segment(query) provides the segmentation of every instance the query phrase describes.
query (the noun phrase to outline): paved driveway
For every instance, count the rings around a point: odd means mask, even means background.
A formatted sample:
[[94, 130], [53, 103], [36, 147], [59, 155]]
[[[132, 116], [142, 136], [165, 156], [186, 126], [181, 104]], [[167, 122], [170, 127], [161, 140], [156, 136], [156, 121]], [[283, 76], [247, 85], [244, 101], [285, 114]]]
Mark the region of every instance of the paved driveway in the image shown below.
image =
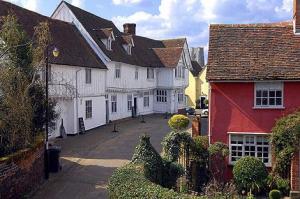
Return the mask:
[[62, 147], [62, 151], [61, 156], [63, 168], [62, 172], [50, 175], [50, 179], [36, 192], [33, 198], [38, 199], [67, 199], [98, 198], [96, 199], [108, 198], [106, 188], [108, 180], [112, 173], [116, 168], [128, 163], [132, 156], [135, 147], [139, 141], [139, 137], [145, 133], [151, 136], [151, 142], [156, 149], [161, 153], [161, 140], [170, 130], [167, 124], [167, 120], [161, 115], [145, 116], [146, 123], [142, 123], [137, 119], [132, 119], [120, 122], [117, 126], [119, 133], [112, 133], [113, 126], [109, 125], [92, 130], [84, 135], [80, 135], [61, 140], [55, 142]]

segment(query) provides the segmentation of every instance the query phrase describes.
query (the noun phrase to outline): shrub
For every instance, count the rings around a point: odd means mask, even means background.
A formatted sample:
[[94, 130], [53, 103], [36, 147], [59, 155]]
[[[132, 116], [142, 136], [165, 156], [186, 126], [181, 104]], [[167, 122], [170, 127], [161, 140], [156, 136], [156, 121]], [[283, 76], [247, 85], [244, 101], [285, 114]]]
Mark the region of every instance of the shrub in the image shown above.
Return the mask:
[[300, 110], [294, 113], [281, 118], [276, 123], [272, 130], [271, 139], [272, 148], [274, 149], [276, 159], [275, 166], [273, 169], [274, 172], [284, 178], [288, 178], [290, 173], [290, 165], [292, 156], [295, 151], [299, 149], [300, 143]]
[[282, 196], [281, 192], [278, 190], [273, 190], [269, 192], [269, 198], [272, 199], [280, 199]]
[[188, 117], [185, 116], [180, 114], [178, 114], [173, 116], [169, 119], [168, 123], [170, 127], [171, 128], [175, 131], [178, 131], [183, 130], [188, 127], [189, 123], [189, 121]]
[[177, 180], [180, 176], [184, 174], [184, 170], [182, 166], [179, 164], [175, 162], [171, 162], [170, 160], [164, 159], [163, 160], [163, 180], [162, 185], [165, 187], [170, 188], [174, 188], [176, 184]]
[[268, 187], [271, 189], [276, 189], [280, 191], [283, 195], [288, 196], [290, 191], [290, 183], [288, 179], [284, 179], [279, 176], [273, 176], [269, 175], [268, 180]]
[[161, 199], [159, 198], [168, 199], [174, 199], [172, 198], [181, 199], [205, 199], [205, 197], [188, 196], [188, 195], [178, 193], [172, 190], [165, 188], [153, 183], [147, 179], [144, 175], [144, 170], [143, 166], [130, 164], [118, 169], [114, 172], [109, 181], [108, 188], [109, 194], [109, 198], [114, 199], [135, 199], [146, 198]]
[[240, 159], [239, 159], [234, 166], [233, 171], [234, 178], [236, 185], [239, 189], [240, 190], [244, 189], [248, 191], [250, 190], [257, 191], [264, 187], [268, 174], [267, 170], [263, 162], [260, 160], [254, 157], [244, 157]]
[[177, 159], [179, 158], [180, 152], [182, 145], [184, 146], [191, 145], [193, 141], [191, 137], [188, 133], [184, 132], [172, 131], [174, 132], [171, 132], [167, 135], [164, 138], [162, 142], [163, 149], [163, 153], [164, 157], [165, 158], [173, 162], [178, 160]]
[[210, 171], [212, 175], [213, 179], [217, 180], [221, 182], [224, 181], [224, 174], [226, 167], [227, 169], [227, 164], [225, 160], [225, 159], [229, 154], [229, 149], [227, 145], [221, 142], [215, 142], [214, 144], [210, 145], [208, 149], [211, 161], [210, 166]]
[[132, 158], [132, 163], [142, 164], [144, 166], [145, 172], [145, 176], [151, 181], [160, 184], [162, 183], [162, 174], [163, 164], [162, 159], [160, 156], [151, 144], [150, 141], [150, 137], [145, 135], [141, 137], [140, 142], [136, 148]]
[[213, 179], [209, 182], [207, 184], [204, 189], [205, 196], [206, 196], [209, 198], [236, 198], [234, 197], [238, 195], [235, 185], [231, 182], [225, 183], [221, 183]]

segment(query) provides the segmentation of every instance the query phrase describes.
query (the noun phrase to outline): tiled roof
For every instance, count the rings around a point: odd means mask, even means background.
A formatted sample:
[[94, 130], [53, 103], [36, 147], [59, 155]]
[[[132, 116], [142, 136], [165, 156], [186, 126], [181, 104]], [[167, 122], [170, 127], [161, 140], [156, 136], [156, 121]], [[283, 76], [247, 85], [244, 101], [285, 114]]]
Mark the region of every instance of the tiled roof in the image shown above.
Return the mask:
[[162, 64], [166, 67], [173, 68], [177, 66], [183, 51], [183, 48], [179, 47], [173, 47], [169, 48], [153, 48], [153, 50], [156, 55], [159, 59]]
[[57, 20], [54, 20], [50, 18], [36, 13], [22, 8], [13, 4], [4, 1], [0, 1], [0, 16], [6, 16], [10, 10], [18, 17], [18, 21], [23, 27], [28, 35], [32, 36], [34, 32], [34, 26], [38, 25], [41, 21], [42, 22], [48, 21], [52, 39], [54, 44], [60, 51], [60, 55], [56, 58], [50, 57], [49, 61], [52, 63], [66, 65], [88, 67], [106, 69], [106, 66], [104, 64], [97, 56], [78, 31], [75, 26], [68, 23]]
[[210, 25], [210, 31], [207, 78], [210, 81], [235, 81], [244, 80], [248, 81], [261, 80], [300, 80], [300, 36], [294, 35], [292, 22], [284, 22], [280, 23], [258, 24], [252, 24], [220, 25]]
[[[148, 67], [170, 67], [170, 62], [166, 60], [172, 55], [175, 60], [180, 60], [178, 50], [174, 51], [173, 47], [178, 47], [183, 48], [186, 41], [186, 39], [180, 39], [164, 40], [160, 41], [135, 35], [130, 35], [134, 43], [131, 55], [128, 55], [124, 48], [123, 49], [122, 44], [129, 42], [128, 34], [119, 31], [112, 21], [107, 20], [90, 13], [86, 11], [76, 7], [66, 2], [64, 2], [70, 9], [84, 27], [89, 33], [94, 40], [105, 54], [113, 61], [121, 62], [134, 65]], [[115, 36], [115, 41], [112, 42], [112, 50], [107, 50], [105, 46], [101, 40], [99, 40], [99, 35], [97, 38], [97, 31], [95, 31], [95, 28], [101, 29], [106, 28], [111, 28]], [[153, 50], [153, 48], [163, 48], [167, 50]]]
[[192, 69], [190, 71], [194, 77], [197, 77], [202, 70], [203, 69], [200, 64], [196, 61], [191, 61], [192, 65]]

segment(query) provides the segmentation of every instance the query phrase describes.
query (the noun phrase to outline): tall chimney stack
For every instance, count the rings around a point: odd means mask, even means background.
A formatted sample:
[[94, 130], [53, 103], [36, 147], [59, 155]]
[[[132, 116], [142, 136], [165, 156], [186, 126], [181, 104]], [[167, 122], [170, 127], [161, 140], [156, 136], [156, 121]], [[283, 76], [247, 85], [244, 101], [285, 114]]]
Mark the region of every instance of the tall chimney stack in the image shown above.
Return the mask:
[[124, 33], [125, 33], [133, 35], [137, 34], [136, 33], [136, 24], [134, 23], [125, 23], [124, 25], [123, 23]]
[[293, 7], [293, 17], [294, 29], [295, 33], [300, 33], [300, 0], [294, 0]]

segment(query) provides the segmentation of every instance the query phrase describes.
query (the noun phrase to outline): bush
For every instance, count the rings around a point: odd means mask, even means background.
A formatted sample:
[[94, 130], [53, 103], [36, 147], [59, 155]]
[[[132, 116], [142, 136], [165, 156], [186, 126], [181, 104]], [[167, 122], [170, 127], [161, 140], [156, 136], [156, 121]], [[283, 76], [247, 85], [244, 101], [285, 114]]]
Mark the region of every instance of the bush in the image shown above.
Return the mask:
[[130, 164], [118, 169], [114, 172], [109, 181], [108, 188], [109, 194], [109, 198], [114, 199], [138, 199], [142, 198], [157, 199], [163, 198], [164, 199], [174, 199], [172, 198], [181, 199], [204, 199], [205, 197], [188, 196], [188, 195], [178, 193], [172, 190], [165, 188], [153, 183], [147, 179], [144, 175], [144, 170], [143, 166]]
[[233, 172], [235, 183], [239, 190], [243, 190], [250, 191], [248, 190], [258, 191], [262, 188], [264, 187], [268, 174], [267, 170], [263, 162], [260, 160], [254, 157], [243, 157], [237, 161], [233, 168]]
[[169, 134], [165, 136], [162, 142], [163, 149], [163, 153], [164, 157], [165, 158], [173, 162], [178, 160], [182, 146], [183, 145], [184, 146], [191, 145], [193, 141], [191, 137], [188, 133], [184, 132], [183, 132], [173, 131], [175, 132], [170, 132]]
[[149, 180], [158, 184], [162, 184], [162, 176], [163, 164], [161, 156], [160, 156], [151, 144], [150, 141], [150, 137], [145, 135], [141, 137], [140, 142], [136, 148], [132, 158], [132, 163], [142, 164], [144, 167], [145, 171], [145, 175]]
[[290, 181], [288, 179], [284, 179], [279, 176], [273, 176], [269, 175], [268, 180], [268, 186], [270, 189], [268, 190], [275, 189], [276, 189], [280, 191], [283, 195], [288, 196], [290, 191]]
[[273, 190], [269, 192], [269, 198], [272, 199], [281, 199], [282, 195], [280, 191], [278, 190]]
[[227, 163], [225, 159], [229, 154], [229, 149], [227, 145], [221, 142], [215, 142], [214, 144], [210, 145], [208, 149], [210, 157], [210, 162], [211, 160], [210, 167], [210, 171], [212, 175], [213, 179], [217, 180], [220, 182], [224, 182], [224, 173], [227, 167]]
[[169, 119], [168, 123], [170, 127], [171, 128], [176, 131], [184, 130], [184, 129], [188, 127], [189, 123], [189, 121], [188, 117], [187, 117], [183, 115], [178, 114], [173, 116]]
[[179, 164], [175, 162], [171, 162], [170, 160], [164, 159], [163, 160], [163, 180], [162, 185], [165, 187], [170, 188], [174, 188], [176, 185], [177, 180], [180, 176], [184, 174], [184, 170], [182, 166]]

